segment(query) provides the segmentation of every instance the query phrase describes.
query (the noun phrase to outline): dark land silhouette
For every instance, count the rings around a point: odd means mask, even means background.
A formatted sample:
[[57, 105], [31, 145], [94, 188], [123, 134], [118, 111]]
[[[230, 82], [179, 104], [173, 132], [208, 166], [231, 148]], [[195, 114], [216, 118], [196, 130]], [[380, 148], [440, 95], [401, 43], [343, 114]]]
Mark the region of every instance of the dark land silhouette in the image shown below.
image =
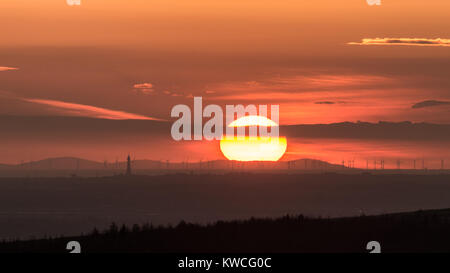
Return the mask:
[[210, 173], [198, 170], [185, 171], [171, 170], [165, 173], [149, 175], [137, 175], [133, 169], [131, 175], [125, 175], [125, 168], [120, 175], [99, 177], [66, 176], [62, 177], [32, 177], [0, 178], [0, 239], [25, 239], [64, 235], [70, 236], [89, 232], [94, 226], [103, 231], [112, 222], [129, 225], [148, 222], [157, 225], [176, 224], [182, 220], [193, 223], [205, 224], [220, 220], [224, 221], [238, 219], [277, 217], [288, 214], [293, 215], [301, 214], [314, 217], [338, 217], [357, 216], [362, 214], [373, 215], [420, 210], [450, 208], [450, 174], [443, 172], [425, 172], [417, 174], [372, 172], [357, 170], [341, 173], [335, 172], [270, 170], [261, 172], [238, 169], [232, 172], [218, 173]]
[[4, 164], [0, 165], [0, 177], [40, 177], [51, 176], [55, 177], [68, 176], [105, 176], [125, 174], [128, 166], [133, 169], [135, 174], [164, 174], [176, 172], [181, 173], [190, 173], [194, 171], [197, 173], [224, 173], [232, 171], [242, 172], [243, 171], [299, 171], [349, 171], [351, 168], [345, 165], [332, 164], [325, 161], [313, 159], [302, 159], [286, 161], [270, 162], [255, 161], [251, 162], [246, 162], [223, 160], [197, 161], [172, 162], [168, 160], [160, 161], [162, 160], [131, 159], [124, 161], [106, 162], [100, 162], [72, 157], [56, 157], [35, 161], [25, 162], [17, 164]]
[[[259, 172], [303, 173], [307, 172], [314, 173], [334, 172], [343, 173], [357, 173], [366, 172], [382, 174], [431, 174], [450, 173], [449, 169], [444, 168], [448, 162], [440, 159], [435, 165], [440, 165], [442, 169], [428, 169], [429, 160], [421, 159], [401, 160], [402, 165], [397, 168], [384, 168], [385, 159], [372, 160], [364, 160], [362, 165], [368, 168], [355, 168], [355, 160], [344, 160], [339, 164], [333, 164], [322, 160], [306, 158], [273, 162], [255, 161], [248, 162], [224, 160], [190, 161], [173, 162], [168, 160], [160, 160], [134, 159], [111, 162], [107, 161], [101, 162], [73, 157], [55, 157], [35, 161], [23, 162], [16, 164], [0, 164], [0, 177], [63, 177], [72, 176], [95, 177], [125, 174], [129, 163], [135, 174], [144, 175], [156, 175], [172, 173], [223, 174], [233, 172]], [[395, 164], [390, 160], [391, 166]]]
[[207, 225], [190, 224], [183, 221], [175, 226], [154, 226], [150, 224], [128, 226], [112, 223], [109, 228], [103, 231], [93, 230], [89, 235], [60, 238], [48, 238], [39, 240], [6, 242], [0, 243], [0, 252], [68, 252], [65, 245], [70, 241], [78, 241], [82, 247], [82, 252], [88, 253], [103, 252], [192, 253], [287, 253], [316, 252], [368, 252], [365, 247], [367, 243], [374, 240], [380, 243], [382, 252], [450, 252], [450, 209], [445, 210], [421, 211], [405, 213], [330, 219], [306, 217], [302, 215], [281, 217], [273, 219], [265, 218], [254, 218], [237, 221], [220, 221]]

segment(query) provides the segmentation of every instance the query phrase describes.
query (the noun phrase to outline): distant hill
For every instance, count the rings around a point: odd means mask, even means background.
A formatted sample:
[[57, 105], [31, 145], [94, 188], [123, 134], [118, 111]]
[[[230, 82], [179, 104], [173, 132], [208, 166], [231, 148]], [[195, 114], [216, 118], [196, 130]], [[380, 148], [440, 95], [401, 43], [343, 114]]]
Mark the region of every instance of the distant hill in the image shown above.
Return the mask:
[[[344, 167], [319, 160], [309, 159], [302, 159], [289, 161], [267, 162], [245, 162], [222, 160], [187, 162], [176, 162], [148, 160], [133, 160], [131, 162], [133, 170], [160, 170], [169, 169], [173, 170], [200, 169], [243, 169], [247, 170], [258, 169], [296, 169], [313, 170], [317, 169], [332, 170], [343, 169]], [[49, 158], [37, 161], [27, 162], [14, 165], [8, 165], [4, 164], [0, 165], [0, 170], [97, 170], [110, 169], [125, 170], [127, 165], [127, 161], [109, 162], [99, 162], [73, 157], [58, 157], [56, 158]]]
[[97, 162], [78, 158], [70, 157], [60, 157], [56, 158], [49, 158], [37, 161], [25, 162], [20, 164], [14, 165], [8, 165], [4, 164], [0, 166], [0, 169], [22, 169], [27, 170], [31, 169], [36, 170], [65, 170], [88, 169], [99, 169], [103, 167], [104, 164]]

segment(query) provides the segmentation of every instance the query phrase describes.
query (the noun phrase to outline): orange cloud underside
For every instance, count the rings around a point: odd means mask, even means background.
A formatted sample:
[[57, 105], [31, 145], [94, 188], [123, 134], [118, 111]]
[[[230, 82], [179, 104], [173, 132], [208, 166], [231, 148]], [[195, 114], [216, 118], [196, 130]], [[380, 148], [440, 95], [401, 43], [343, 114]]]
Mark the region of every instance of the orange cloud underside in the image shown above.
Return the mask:
[[450, 47], [450, 39], [445, 39], [437, 38], [433, 39], [425, 38], [365, 38], [360, 42], [351, 42], [347, 44], [352, 45], [388, 45], [417, 46], [435, 46]]
[[0, 71], [5, 71], [18, 70], [18, 68], [12, 67], [10, 67], [0, 66]]
[[[392, 78], [388, 77], [356, 74], [342, 75], [329, 75], [324, 74], [315, 76], [297, 76], [273, 77], [258, 81], [224, 83], [208, 87], [216, 92], [206, 96], [214, 102], [230, 104], [280, 104], [280, 124], [317, 123], [330, 123], [348, 121], [367, 121], [376, 122], [380, 120], [399, 121], [408, 120], [417, 121], [432, 120], [436, 122], [445, 122], [450, 120], [424, 111], [411, 111], [411, 106], [416, 102], [427, 99], [428, 93], [418, 87], [405, 86], [405, 83], [410, 84], [412, 79], [401, 77]], [[447, 98], [445, 94], [435, 96], [443, 99]]]

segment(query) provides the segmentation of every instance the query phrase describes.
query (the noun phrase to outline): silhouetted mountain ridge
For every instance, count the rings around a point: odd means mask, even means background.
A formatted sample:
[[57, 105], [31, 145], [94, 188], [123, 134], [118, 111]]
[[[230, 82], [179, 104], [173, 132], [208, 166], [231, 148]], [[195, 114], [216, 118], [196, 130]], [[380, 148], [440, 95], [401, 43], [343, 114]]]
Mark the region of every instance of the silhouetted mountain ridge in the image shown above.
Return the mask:
[[[259, 161], [249, 162], [244, 162], [224, 160], [199, 161], [191, 162], [176, 162], [152, 160], [144, 159], [140, 160], [132, 159], [131, 162], [133, 170], [169, 169], [171, 170], [178, 169], [234, 169], [245, 168], [246, 170], [257, 169], [262, 169], [266, 167], [275, 168], [317, 169], [323, 168], [328, 170], [337, 169], [343, 169], [341, 165], [332, 164], [324, 161], [312, 159], [301, 159], [288, 161], [268, 162]], [[26, 162], [15, 164], [0, 164], [0, 169], [17, 170], [88, 170], [115, 169], [121, 171], [126, 169], [127, 161], [107, 162], [100, 162], [74, 157], [57, 157], [53, 158], [48, 158], [36, 161]]]

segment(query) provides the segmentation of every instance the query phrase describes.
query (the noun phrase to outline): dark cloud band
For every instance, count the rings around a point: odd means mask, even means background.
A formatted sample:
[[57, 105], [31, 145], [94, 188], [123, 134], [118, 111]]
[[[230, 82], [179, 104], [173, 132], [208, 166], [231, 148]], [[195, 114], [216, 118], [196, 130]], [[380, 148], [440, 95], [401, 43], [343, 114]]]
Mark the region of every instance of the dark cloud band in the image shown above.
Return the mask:
[[417, 103], [412, 106], [413, 109], [417, 109], [429, 107], [432, 107], [444, 105], [450, 105], [450, 101], [445, 101], [431, 100], [427, 100], [425, 101], [424, 101]]

